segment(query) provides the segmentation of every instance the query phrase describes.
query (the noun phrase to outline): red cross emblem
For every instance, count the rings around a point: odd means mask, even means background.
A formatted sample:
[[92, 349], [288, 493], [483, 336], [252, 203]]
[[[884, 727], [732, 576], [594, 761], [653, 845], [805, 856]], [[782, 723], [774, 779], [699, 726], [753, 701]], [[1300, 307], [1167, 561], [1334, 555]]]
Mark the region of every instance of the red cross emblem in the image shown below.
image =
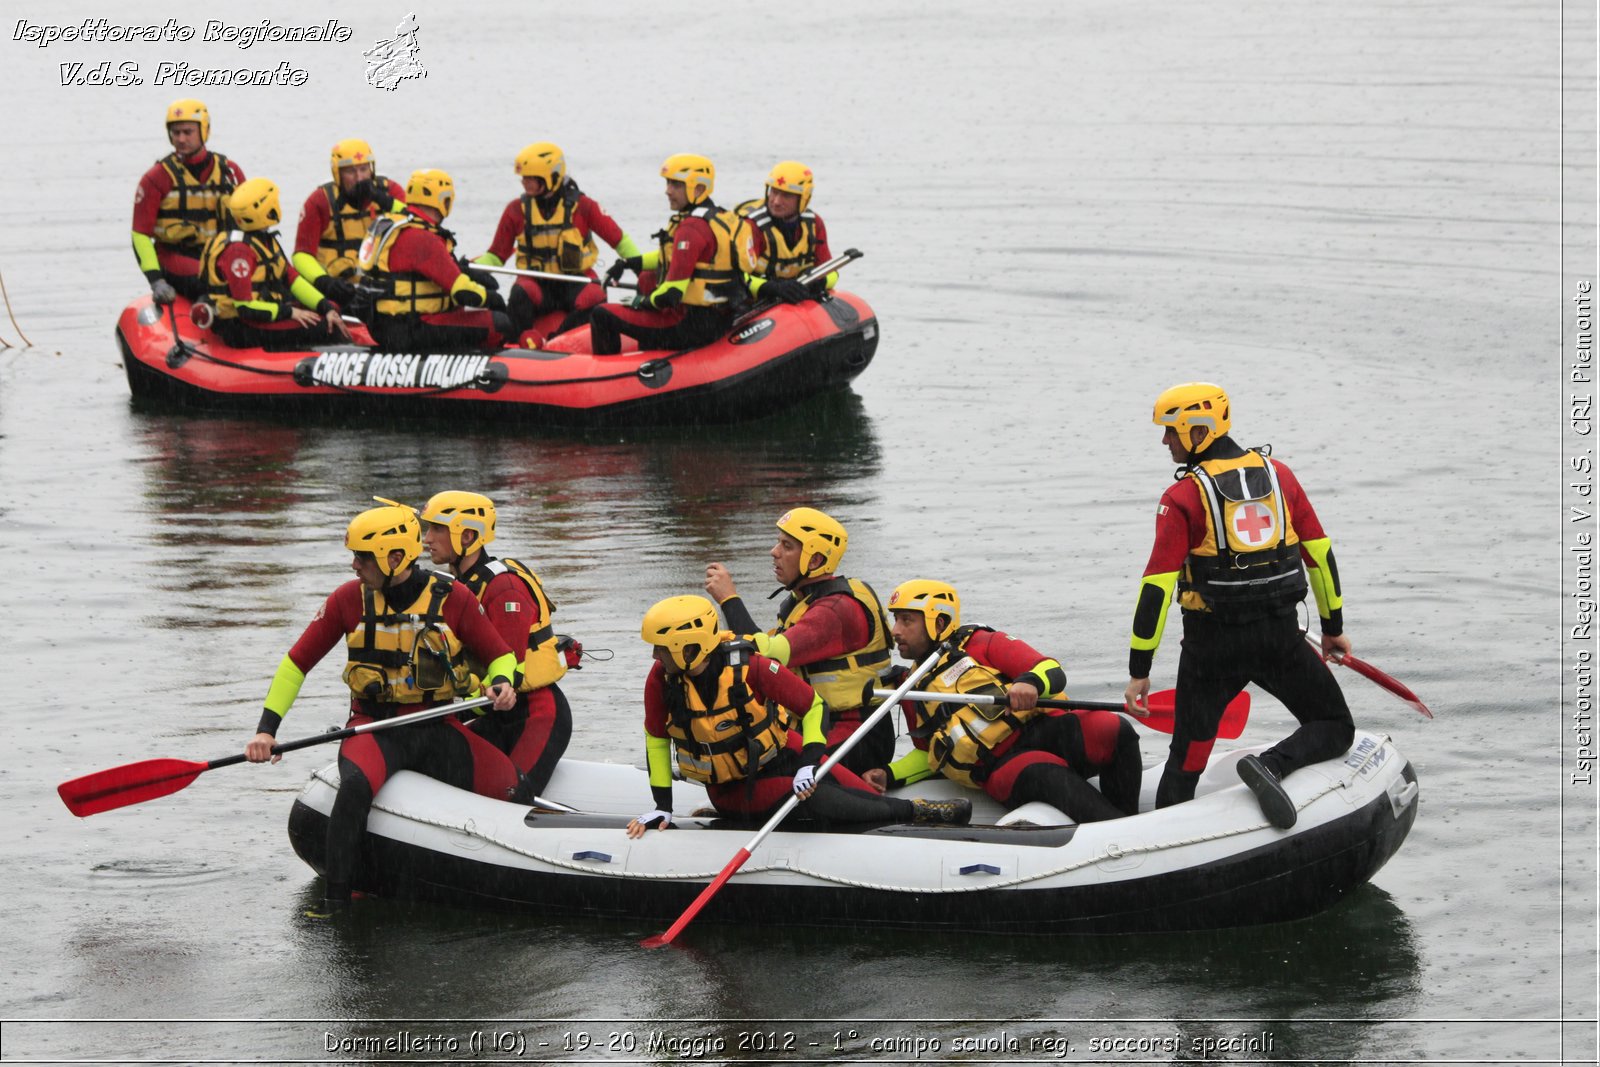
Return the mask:
[[1258, 546], [1266, 543], [1276, 536], [1274, 513], [1259, 502], [1249, 502], [1236, 509], [1232, 522], [1234, 532], [1241, 541], [1252, 546]]

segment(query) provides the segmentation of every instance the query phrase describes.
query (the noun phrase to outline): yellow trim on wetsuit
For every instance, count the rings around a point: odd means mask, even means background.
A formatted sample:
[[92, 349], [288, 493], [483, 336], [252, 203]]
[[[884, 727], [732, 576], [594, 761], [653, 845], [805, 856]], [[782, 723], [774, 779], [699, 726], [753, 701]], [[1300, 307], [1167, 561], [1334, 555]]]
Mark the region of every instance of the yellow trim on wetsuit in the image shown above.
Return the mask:
[[1152, 652], [1158, 648], [1163, 634], [1168, 611], [1173, 600], [1180, 571], [1143, 576], [1136, 605], [1136, 622], [1138, 617], [1138, 607], [1144, 603], [1147, 588], [1155, 590], [1159, 595], [1159, 609], [1152, 633], [1142, 635], [1135, 630], [1130, 631], [1130, 647], [1135, 650]]
[[672, 788], [672, 743], [670, 738], [657, 737], [647, 732], [646, 737], [647, 762], [649, 773], [649, 783], [652, 788]]
[[1334, 611], [1342, 610], [1342, 596], [1335, 582], [1333, 569], [1330, 565], [1331, 539], [1327, 537], [1301, 541], [1300, 547], [1312, 560], [1315, 565], [1306, 569], [1321, 619], [1329, 619]]
[[286, 653], [281, 661], [274, 675], [264, 702], [265, 710], [273, 712], [281, 719], [285, 716], [297, 698], [306, 676]]

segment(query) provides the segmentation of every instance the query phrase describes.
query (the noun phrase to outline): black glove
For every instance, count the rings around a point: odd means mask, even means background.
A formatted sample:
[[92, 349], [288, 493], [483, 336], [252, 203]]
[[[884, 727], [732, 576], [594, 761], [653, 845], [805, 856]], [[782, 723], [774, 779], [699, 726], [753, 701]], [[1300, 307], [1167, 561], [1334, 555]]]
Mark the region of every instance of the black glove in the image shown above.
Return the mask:
[[759, 295], [766, 298], [775, 299], [786, 304], [795, 304], [810, 299], [811, 295], [802, 283], [789, 279], [773, 279], [766, 282], [762, 287]]
[[621, 279], [625, 272], [631, 270], [636, 274], [641, 271], [643, 266], [641, 257], [628, 257], [616, 260], [605, 274], [605, 281], [607, 285], [616, 285]]
[[354, 286], [343, 280], [330, 275], [324, 274], [313, 281], [313, 285], [322, 296], [343, 308], [349, 306], [353, 301], [356, 291]]
[[481, 266], [470, 263], [463, 258], [458, 258], [457, 262], [461, 270], [469, 276], [472, 280], [492, 293], [498, 292], [499, 284], [495, 275], [485, 270]]
[[151, 282], [151, 289], [154, 302], [160, 305], [171, 305], [176, 299], [178, 294], [172, 285], [164, 278], [158, 278]]
[[489, 310], [493, 311], [509, 313], [507, 307], [506, 302], [502, 295], [495, 289], [491, 288], [488, 293], [488, 299], [486, 305]]
[[827, 274], [804, 284], [806, 288], [813, 297], [821, 297], [828, 291], [827, 280]]

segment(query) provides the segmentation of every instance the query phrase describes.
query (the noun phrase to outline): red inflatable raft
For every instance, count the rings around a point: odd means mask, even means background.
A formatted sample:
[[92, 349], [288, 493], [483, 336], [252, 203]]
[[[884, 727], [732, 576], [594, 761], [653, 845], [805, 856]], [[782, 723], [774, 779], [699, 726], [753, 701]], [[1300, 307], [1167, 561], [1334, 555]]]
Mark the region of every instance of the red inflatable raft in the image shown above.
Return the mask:
[[[353, 412], [424, 416], [443, 413], [571, 425], [725, 422], [768, 415], [811, 395], [843, 387], [871, 363], [879, 339], [873, 309], [852, 293], [834, 291], [820, 299], [745, 313], [728, 336], [708, 346], [679, 352], [633, 350], [599, 357], [590, 352], [587, 326], [550, 339], [547, 350], [507, 349], [491, 353], [388, 353], [354, 344], [285, 352], [233, 348], [190, 322], [185, 300], [163, 310], [144, 295], [129, 304], [118, 319], [117, 335], [130, 388], [135, 397], [206, 409]], [[371, 341], [363, 327], [351, 325], [356, 342]]]

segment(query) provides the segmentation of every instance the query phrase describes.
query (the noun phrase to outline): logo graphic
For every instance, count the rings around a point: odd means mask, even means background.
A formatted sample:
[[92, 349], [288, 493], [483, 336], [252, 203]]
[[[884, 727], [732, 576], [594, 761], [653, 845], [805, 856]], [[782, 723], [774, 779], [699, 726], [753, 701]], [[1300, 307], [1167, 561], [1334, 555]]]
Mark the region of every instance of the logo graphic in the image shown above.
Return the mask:
[[1272, 510], [1257, 502], [1250, 502], [1239, 507], [1234, 515], [1232, 524], [1234, 532], [1243, 543], [1252, 546], [1260, 546], [1276, 538], [1276, 529], [1275, 518]]
[[415, 13], [408, 13], [397, 26], [394, 37], [376, 42], [374, 47], [363, 52], [367, 60], [366, 78], [369, 85], [394, 92], [402, 80], [427, 77], [427, 71], [415, 57], [419, 47], [417, 40], [418, 28]]
[[733, 335], [730, 342], [736, 345], [748, 344], [760, 338], [775, 326], [775, 322], [770, 318], [764, 318]]

